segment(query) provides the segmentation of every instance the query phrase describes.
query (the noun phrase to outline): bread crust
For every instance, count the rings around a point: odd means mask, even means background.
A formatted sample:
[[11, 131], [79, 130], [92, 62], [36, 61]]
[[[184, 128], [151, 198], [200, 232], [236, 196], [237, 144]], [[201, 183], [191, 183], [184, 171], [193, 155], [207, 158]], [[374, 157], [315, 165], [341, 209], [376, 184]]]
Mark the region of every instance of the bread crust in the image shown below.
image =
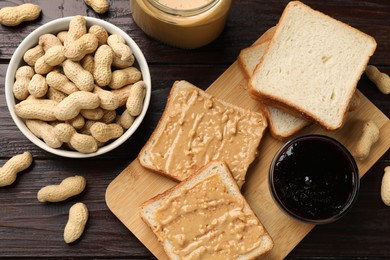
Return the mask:
[[[142, 158], [147, 151], [149, 147], [153, 146], [153, 142], [160, 133], [160, 131], [156, 131], [160, 129], [161, 129], [165, 122], [165, 119], [168, 115], [168, 109], [169, 105], [173, 98], [173, 94], [172, 90], [168, 96], [166, 104], [163, 112], [157, 124], [155, 129], [152, 133], [148, 140], [141, 150], [137, 157], [139, 161], [143, 167], [161, 175], [170, 179], [177, 182], [180, 181], [176, 179], [162, 171], [161, 171], [142, 162]], [[174, 86], [176, 82], [178, 82], [179, 81], [175, 81]]]
[[[311, 123], [308, 120], [306, 124], [299, 125], [295, 128], [291, 128], [289, 132], [283, 135], [279, 134], [274, 124], [274, 120], [273, 120], [270, 112], [269, 111], [269, 105], [265, 105], [263, 101], [257, 96], [251, 95], [252, 98], [259, 101], [261, 111], [266, 115], [269, 127], [270, 133], [274, 138], [282, 141], [295, 134], [299, 131]], [[251, 51], [252, 48], [261, 47], [260, 45], [266, 44], [266, 49], [269, 44], [270, 39], [271, 39], [276, 28], [272, 26], [272, 28], [268, 30], [264, 35], [259, 38], [259, 41], [257, 41], [251, 46], [246, 48], [241, 51], [238, 57], [238, 61], [240, 66], [246, 77], [249, 80], [252, 75], [251, 69], [247, 66], [247, 62], [245, 60], [246, 52]], [[302, 119], [302, 115], [297, 115], [299, 116], [293, 115]], [[284, 111], [290, 114], [292, 114], [288, 111]]]
[[[174, 191], [179, 189], [195, 178], [211, 165], [216, 163], [221, 164], [221, 165], [227, 172], [231, 173], [229, 168], [228, 167], [224, 162], [220, 161], [211, 161], [211, 162], [203, 166], [197, 171], [192, 174], [184, 180], [174, 186], [150, 199], [149, 199], [143, 203], [142, 203], [140, 207], [142, 208], [147, 205], [158, 200], [163, 198], [169, 195]], [[235, 186], [239, 191], [239, 188], [236, 182], [231, 174], [229, 176], [230, 178], [233, 182]]]
[[288, 103], [288, 101], [282, 101], [275, 98], [262, 93], [261, 94], [251, 88], [249, 89], [251, 96], [269, 106], [271, 106], [284, 111], [290, 114], [316, 124], [328, 131], [335, 130], [341, 128], [344, 124], [346, 120], [347, 116], [346, 115], [349, 110], [349, 106], [354, 92], [350, 95], [348, 104], [345, 109], [343, 119], [336, 127], [332, 127], [323, 122], [322, 120], [309, 112], [301, 109], [293, 104]]
[[[270, 133], [274, 138], [281, 141], [285, 141], [288, 138], [294, 135], [304, 128], [311, 124], [311, 122], [307, 121], [306, 120], [307, 123], [303, 126], [299, 126], [293, 129], [290, 129], [290, 131], [288, 134], [284, 135], [279, 135], [275, 128], [275, 127], [272, 120], [270, 120], [271, 116], [270, 112], [269, 111], [269, 106], [265, 105], [262, 102], [261, 108], [264, 114], [266, 114], [268, 121]], [[295, 114], [293, 115], [297, 117], [299, 117], [295, 115]]]
[[268, 46], [269, 41], [270, 40], [259, 43], [256, 43], [252, 45], [251, 46], [241, 50], [237, 60], [238, 60], [239, 64], [239, 65], [242, 69], [246, 78], [249, 80], [252, 75], [250, 70], [247, 65], [244, 59], [244, 56], [246, 51], [250, 51], [251, 48], [265, 44]]
[[[343, 115], [341, 120], [338, 124], [333, 126], [328, 124], [320, 118], [306, 110], [301, 109], [297, 105], [290, 103], [286, 100], [279, 99], [275, 96], [270, 96], [264, 93], [257, 91], [254, 86], [252, 80], [250, 80], [250, 91], [251, 95], [257, 97], [257, 99], [261, 99], [265, 104], [281, 109], [289, 113], [302, 117], [306, 120], [313, 121], [322, 127], [327, 130], [335, 130], [342, 127], [346, 120], [349, 107], [353, 95], [356, 90], [358, 82], [365, 69], [365, 65], [360, 68], [356, 68], [360, 77], [355, 77], [353, 84], [353, 90], [348, 93], [347, 99], [348, 101], [341, 109]], [[374, 38], [349, 25], [335, 19], [319, 11], [313, 9], [299, 1], [292, 1], [288, 3], [281, 16], [275, 30], [274, 37], [270, 41], [269, 46], [262, 57], [254, 72], [261, 70], [264, 65], [264, 61], [267, 57], [269, 51], [275, 43], [281, 32], [281, 27], [280, 25], [284, 20], [289, 10], [295, 6], [300, 6], [317, 14], [318, 16], [337, 21], [341, 25], [351, 29], [355, 33], [372, 42], [373, 46], [370, 50], [369, 54], [364, 60], [363, 64], [367, 64], [370, 58], [373, 54], [376, 48], [376, 42]]]
[[[154, 230], [154, 226], [152, 224], [142, 213], [144, 208], [148, 206], [149, 204], [158, 202], [160, 205], [170, 198], [170, 196], [174, 196], [176, 192], [181, 192], [182, 188], [191, 187], [199, 181], [195, 179], [201, 175], [209, 168], [213, 167], [213, 165], [218, 165], [218, 167], [222, 167], [224, 173], [227, 173], [226, 176], [229, 180], [227, 181], [233, 186], [234, 192], [241, 194], [240, 189], [235, 180], [228, 166], [222, 161], [212, 161], [207, 164], [203, 166], [197, 171], [191, 175], [183, 181], [179, 183], [167, 190], [149, 199], [140, 205], [140, 216], [143, 221], [152, 230]], [[261, 226], [263, 227], [264, 232], [262, 236], [268, 238], [270, 243], [262, 251], [264, 252], [260, 255], [265, 255], [272, 249], [274, 244], [272, 239], [266, 229], [248, 203], [244, 197], [244, 209], [253, 213], [259, 221]], [[167, 249], [163, 241], [159, 240], [160, 244], [164, 247], [166, 253], [173, 259], [175, 259], [176, 254]], [[207, 175], [198, 179], [201, 181], [211, 175]], [[259, 253], [249, 258], [250, 259], [259, 256]], [[250, 254], [252, 251], [247, 253]], [[225, 174], [222, 176], [225, 177]]]
[[[260, 38], [254, 42], [251, 46], [251, 47], [248, 47], [240, 51], [242, 52], [239, 53], [245, 52], [245, 50], [246, 50], [254, 46], [263, 44], [270, 41], [274, 35], [276, 28], [276, 26], [274, 26], [270, 28], [260, 36]], [[246, 66], [245, 62], [242, 60], [242, 56], [241, 53], [238, 57], [238, 60], [239, 64], [243, 69], [245, 73], [244, 73], [248, 80], [251, 76], [252, 76], [247, 67]]]
[[274, 107], [278, 109], [280, 109], [297, 117], [307, 120], [311, 122], [317, 123], [316, 120], [311, 117], [302, 111], [298, 108], [294, 107], [294, 105], [290, 104], [290, 105], [286, 102], [282, 101], [278, 101], [278, 100], [268, 96], [269, 95], [263, 94], [259, 94], [257, 91], [250, 88], [250, 93], [251, 97], [261, 102], [266, 105]]
[[[151, 135], [149, 139], [141, 150], [137, 157], [139, 161], [143, 167], [161, 175], [170, 179], [177, 182], [183, 181], [176, 178], [163, 171], [158, 169], [152, 165], [143, 162], [148, 151], [152, 146], [154, 141], [156, 140], [163, 130], [165, 123], [166, 119], [169, 115], [169, 109], [170, 104], [176, 93], [176, 91], [180, 90], [181, 86], [176, 87], [177, 85], [181, 84], [186, 84], [190, 87], [196, 87], [190, 83], [185, 81], [175, 81], [173, 85], [172, 89], [168, 97], [166, 105], [162, 115], [155, 129]], [[224, 105], [230, 107], [236, 110], [245, 111], [245, 109], [232, 104], [226, 102], [220, 99], [217, 100]], [[263, 128], [265, 129], [268, 125], [267, 120], [265, 115], [261, 113], [258, 113], [262, 115], [263, 121]], [[202, 95], [209, 97], [213, 96], [205, 92], [202, 92]], [[255, 113], [257, 112], [252, 112]]]

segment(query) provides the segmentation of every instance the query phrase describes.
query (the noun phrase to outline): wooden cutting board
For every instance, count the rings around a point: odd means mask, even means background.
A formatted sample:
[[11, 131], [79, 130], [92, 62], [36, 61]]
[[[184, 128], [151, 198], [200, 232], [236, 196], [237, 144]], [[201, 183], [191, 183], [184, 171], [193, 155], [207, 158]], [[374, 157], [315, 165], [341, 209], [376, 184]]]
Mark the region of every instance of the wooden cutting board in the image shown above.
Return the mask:
[[[268, 171], [272, 158], [283, 143], [274, 139], [267, 132], [260, 144], [258, 158], [248, 171], [245, 185], [242, 190], [245, 197], [274, 240], [275, 245], [271, 252], [265, 257], [271, 259], [283, 259], [307, 234], [315, 225], [301, 223], [284, 214], [274, 202], [269, 191], [268, 182]], [[130, 165], [111, 182], [106, 191], [106, 202], [109, 208], [128, 229], [159, 259], [168, 259], [162, 247], [153, 233], [141, 219], [139, 213], [139, 207], [143, 202], [175, 185], [173, 181], [145, 169], [139, 164], [138, 160], [134, 160]], [[362, 122], [368, 120], [374, 120], [380, 128], [381, 135], [379, 140], [372, 149], [369, 158], [361, 162], [357, 162], [362, 177], [370, 168], [390, 147], [390, 120], [362, 94], [358, 93], [361, 97], [361, 104], [358, 110], [349, 113], [347, 122], [343, 128], [336, 131], [328, 132], [314, 125], [304, 129], [300, 134], [316, 133], [331, 136], [351, 150], [359, 137]], [[248, 96], [247, 81], [236, 61], [205, 91], [218, 98], [250, 110], [259, 111], [259, 104]]]

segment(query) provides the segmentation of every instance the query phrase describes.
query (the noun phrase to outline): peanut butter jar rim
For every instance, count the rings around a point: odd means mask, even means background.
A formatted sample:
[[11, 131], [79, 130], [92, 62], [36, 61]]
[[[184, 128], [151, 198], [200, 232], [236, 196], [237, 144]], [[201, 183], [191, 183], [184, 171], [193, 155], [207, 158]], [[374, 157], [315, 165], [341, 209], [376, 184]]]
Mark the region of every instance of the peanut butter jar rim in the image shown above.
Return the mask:
[[212, 0], [209, 2], [196, 8], [186, 9], [182, 9], [172, 8], [160, 3], [158, 0], [147, 0], [150, 4], [159, 10], [168, 14], [174, 15], [177, 16], [187, 17], [191, 16], [198, 15], [205, 12], [215, 6], [218, 2], [222, 1], [224, 0]]

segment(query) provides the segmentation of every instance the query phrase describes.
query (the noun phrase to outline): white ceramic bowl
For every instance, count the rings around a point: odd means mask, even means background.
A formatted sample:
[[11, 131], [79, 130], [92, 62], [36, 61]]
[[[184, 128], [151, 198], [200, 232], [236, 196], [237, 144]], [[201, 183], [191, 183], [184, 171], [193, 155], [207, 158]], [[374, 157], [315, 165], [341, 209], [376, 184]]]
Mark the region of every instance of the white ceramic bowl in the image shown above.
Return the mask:
[[20, 44], [15, 51], [12, 57], [7, 70], [5, 81], [5, 90], [7, 105], [11, 115], [15, 123], [22, 133], [32, 142], [41, 148], [49, 152], [60, 156], [74, 158], [84, 158], [97, 156], [113, 150], [124, 142], [134, 133], [141, 123], [147, 111], [149, 105], [151, 93], [151, 82], [149, 69], [143, 54], [138, 46], [129, 35], [127, 35], [124, 31], [112, 24], [99, 19], [89, 17], [85, 17], [88, 29], [93, 24], [102, 26], [107, 30], [109, 34], [118, 34], [123, 37], [132, 50], [136, 60], [136, 65], [141, 71], [143, 80], [146, 84], [147, 88], [143, 108], [141, 113], [135, 120], [131, 127], [119, 138], [100, 148], [95, 153], [84, 154], [79, 152], [62, 149], [55, 149], [48, 146], [43, 141], [32, 134], [25, 124], [14, 112], [14, 107], [17, 102], [15, 99], [12, 91], [15, 78], [14, 76], [16, 71], [20, 66], [25, 65], [23, 58], [24, 53], [29, 49], [37, 45], [39, 36], [48, 33], [56, 34], [61, 31], [68, 30], [70, 20], [74, 17], [66, 17], [64, 18], [56, 19], [41, 26], [28, 35]]

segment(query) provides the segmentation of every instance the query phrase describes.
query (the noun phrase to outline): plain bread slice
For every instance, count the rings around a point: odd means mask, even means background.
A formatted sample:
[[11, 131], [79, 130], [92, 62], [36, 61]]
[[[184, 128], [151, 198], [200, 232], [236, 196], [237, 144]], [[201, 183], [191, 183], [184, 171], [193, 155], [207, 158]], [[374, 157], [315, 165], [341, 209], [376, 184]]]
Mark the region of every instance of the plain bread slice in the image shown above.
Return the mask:
[[[293, 135], [311, 123], [304, 119], [290, 114], [280, 109], [269, 106], [263, 104], [262, 108], [266, 115], [268, 120], [270, 132], [274, 138], [283, 140]], [[251, 46], [241, 50], [238, 59], [240, 65], [248, 79], [252, 76], [255, 69], [269, 45], [269, 40], [264, 42], [255, 44]]]
[[269, 47], [263, 56], [250, 81], [250, 91], [266, 102], [285, 109], [290, 109], [299, 114], [303, 114], [330, 131], [341, 127], [345, 119], [352, 96], [356, 89], [356, 85], [376, 47], [376, 42], [372, 37], [357, 30], [320, 12], [314, 10], [298, 1], [288, 3], [280, 19]]

